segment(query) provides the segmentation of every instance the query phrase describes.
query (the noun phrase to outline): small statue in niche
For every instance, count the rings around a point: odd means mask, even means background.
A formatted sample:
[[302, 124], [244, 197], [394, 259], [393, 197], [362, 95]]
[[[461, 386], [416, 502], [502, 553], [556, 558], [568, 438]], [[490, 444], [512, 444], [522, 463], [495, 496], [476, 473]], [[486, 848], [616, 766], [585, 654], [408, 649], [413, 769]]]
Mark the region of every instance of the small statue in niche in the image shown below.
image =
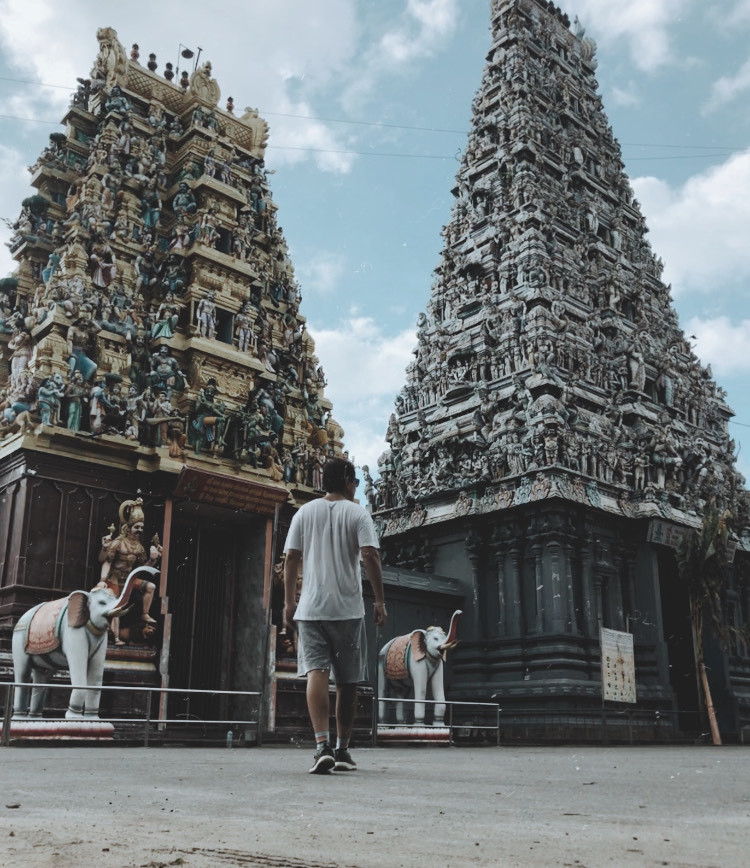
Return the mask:
[[209, 208], [201, 217], [198, 227], [198, 240], [207, 246], [216, 248], [220, 237], [218, 229], [215, 211], [213, 208]]
[[30, 331], [17, 324], [7, 345], [7, 348], [10, 353], [10, 378], [11, 382], [17, 380], [22, 371], [28, 370], [27, 369], [32, 357], [34, 347]]
[[255, 343], [254, 326], [255, 318], [254, 309], [250, 301], [245, 301], [235, 319], [235, 334], [237, 342], [237, 347], [240, 352], [250, 352], [254, 347]]
[[200, 337], [211, 339], [215, 338], [217, 322], [216, 317], [215, 291], [209, 290], [206, 296], [199, 301], [196, 312], [196, 318], [198, 325]]
[[182, 219], [187, 215], [193, 215], [197, 210], [197, 203], [194, 194], [185, 181], [179, 183], [178, 191], [173, 200], [173, 210], [178, 219]]
[[101, 329], [91, 318], [91, 307], [86, 304], [81, 307], [78, 318], [69, 328], [67, 334], [69, 372], [71, 376], [76, 370], [81, 373], [84, 381], [88, 382], [92, 379], [97, 369], [97, 364], [87, 354], [89, 350], [89, 345], [94, 337]]
[[92, 251], [89, 257], [89, 261], [92, 267], [92, 282], [95, 288], [100, 291], [105, 292], [114, 279], [117, 273], [117, 264], [114, 252], [109, 244], [106, 240], [98, 240], [93, 246]]
[[105, 108], [106, 112], [118, 112], [125, 113], [131, 111], [131, 106], [127, 98], [123, 95], [119, 86], [115, 85], [108, 96], [105, 101]]
[[134, 267], [136, 274], [136, 280], [135, 293], [144, 293], [149, 289], [157, 282], [158, 272], [158, 267], [155, 259], [155, 255], [153, 249], [147, 249], [143, 253], [139, 253], [134, 262]]
[[192, 427], [195, 434], [195, 450], [196, 454], [206, 451], [216, 455], [225, 446], [224, 435], [227, 418], [225, 405], [218, 395], [218, 387], [215, 378], [210, 378], [205, 387], [200, 390], [199, 395], [196, 401], [195, 417], [192, 423]]
[[170, 255], [167, 261], [166, 267], [161, 285], [163, 291], [178, 294], [182, 294], [187, 280], [187, 274], [185, 264], [182, 258], [177, 255]]
[[158, 390], [164, 391], [171, 400], [172, 390], [182, 391], [185, 386], [185, 377], [180, 369], [177, 360], [172, 356], [168, 346], [162, 345], [157, 353], [153, 354], [151, 358], [151, 372], [149, 376], [150, 385]]
[[141, 203], [141, 213], [144, 229], [153, 231], [158, 223], [161, 215], [162, 207], [162, 202], [157, 187], [157, 180], [153, 178], [148, 181], [147, 186], [142, 196]]
[[81, 371], [75, 371], [72, 376], [65, 390], [65, 397], [67, 400], [67, 429], [74, 432], [80, 431], [81, 426], [83, 403], [87, 398], [89, 391], [84, 382]]
[[37, 408], [43, 425], [49, 426], [59, 424], [60, 420], [60, 414], [61, 402], [65, 394], [65, 384], [60, 374], [56, 372], [40, 384], [37, 394]]
[[175, 332], [179, 318], [179, 313], [182, 306], [176, 301], [172, 292], [167, 292], [164, 300], [160, 305], [157, 311], [155, 319], [151, 327], [151, 335], [152, 341], [161, 338], [171, 338]]

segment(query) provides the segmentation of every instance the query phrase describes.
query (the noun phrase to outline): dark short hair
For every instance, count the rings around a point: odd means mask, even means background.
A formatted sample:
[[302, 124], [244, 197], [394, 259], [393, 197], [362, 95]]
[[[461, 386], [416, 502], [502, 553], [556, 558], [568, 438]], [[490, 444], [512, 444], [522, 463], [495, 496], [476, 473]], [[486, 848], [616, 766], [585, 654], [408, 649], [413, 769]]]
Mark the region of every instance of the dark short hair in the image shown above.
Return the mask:
[[339, 458], [334, 458], [328, 460], [324, 466], [322, 480], [322, 486], [325, 491], [329, 493], [345, 493], [347, 484], [353, 481], [356, 477], [356, 470], [353, 464], [349, 461]]

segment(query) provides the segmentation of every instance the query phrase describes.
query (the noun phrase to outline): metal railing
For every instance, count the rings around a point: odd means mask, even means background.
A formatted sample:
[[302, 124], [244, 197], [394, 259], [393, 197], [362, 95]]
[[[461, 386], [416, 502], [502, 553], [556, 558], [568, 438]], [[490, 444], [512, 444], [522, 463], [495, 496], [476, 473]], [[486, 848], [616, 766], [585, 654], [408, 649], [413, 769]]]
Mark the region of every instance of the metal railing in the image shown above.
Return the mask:
[[662, 744], [683, 743], [709, 743], [711, 738], [702, 713], [696, 709], [654, 709], [636, 705], [625, 707], [611, 706], [596, 708], [547, 709], [521, 706], [504, 709], [500, 715], [501, 737], [504, 744], [534, 744], [558, 741], [576, 743]]
[[[97, 691], [123, 693], [145, 693], [145, 707], [141, 713], [137, 712], [128, 717], [112, 717], [106, 716], [92, 717], [66, 718], [64, 712], [55, 715], [48, 711], [45, 717], [13, 717], [13, 702], [15, 690], [19, 688], [39, 688], [71, 691], [70, 683], [31, 684], [22, 682], [0, 682], [0, 687], [6, 687], [5, 702], [0, 745], [7, 746], [14, 740], [23, 740], [23, 735], [14, 739], [13, 733], [14, 725], [17, 731], [38, 724], [44, 725], [57, 723], [65, 726], [106, 724], [119, 725], [121, 732], [131, 734], [143, 730], [142, 740], [145, 747], [158, 733], [160, 744], [169, 738], [170, 727], [182, 729], [203, 726], [205, 739], [208, 730], [228, 726], [227, 745], [234, 745], [234, 729], [240, 730], [240, 741], [261, 741], [260, 722], [260, 692], [246, 691], [207, 690], [137, 686], [102, 685]], [[210, 696], [218, 698], [237, 697], [258, 700], [257, 718], [249, 720], [236, 718], [226, 719], [201, 717], [194, 715], [179, 716], [171, 718], [152, 715], [154, 694], [158, 695], [158, 707], [162, 707], [168, 695], [197, 696]], [[253, 738], [248, 740], [247, 733], [249, 729], [253, 730]]]
[[[380, 721], [378, 703], [391, 703], [412, 706], [420, 705], [427, 706], [444, 706], [447, 712], [446, 719], [441, 727], [449, 731], [449, 743], [454, 743], [454, 732], [457, 730], [469, 732], [474, 731], [494, 731], [496, 744], [500, 745], [501, 717], [501, 709], [498, 703], [453, 701], [373, 696], [373, 713], [372, 736], [373, 745], [377, 744], [379, 731], [384, 733], [390, 730], [406, 729], [414, 731], [421, 730], [440, 729], [441, 725], [418, 723]], [[493, 721], [486, 723], [477, 723], [477, 717], [483, 714], [491, 716]], [[456, 721], [456, 708], [462, 717], [467, 712], [466, 719]], [[417, 740], [417, 732], [413, 740]]]

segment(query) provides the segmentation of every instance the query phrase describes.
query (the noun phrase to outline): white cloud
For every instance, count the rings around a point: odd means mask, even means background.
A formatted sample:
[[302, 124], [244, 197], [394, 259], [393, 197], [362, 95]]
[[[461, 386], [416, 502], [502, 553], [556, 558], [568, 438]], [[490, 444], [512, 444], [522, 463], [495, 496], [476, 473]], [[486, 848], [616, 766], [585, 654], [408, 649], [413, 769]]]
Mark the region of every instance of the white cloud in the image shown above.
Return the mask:
[[688, 179], [683, 185], [673, 188], [656, 177], [635, 178], [632, 183], [650, 230], [650, 238], [655, 253], [665, 261], [665, 280], [672, 283], [676, 294], [687, 291], [716, 292], [728, 283], [750, 279], [750, 152], [731, 157], [723, 163]]
[[612, 101], [616, 104], [624, 106], [636, 106], [641, 104], [641, 98], [637, 91], [635, 83], [631, 81], [626, 86], [622, 87], [614, 86], [611, 91]]
[[724, 76], [720, 78], [712, 85], [711, 94], [705, 110], [710, 111], [733, 101], [750, 89], [750, 59], [748, 59], [734, 76]]
[[380, 45], [385, 60], [392, 63], [403, 64], [420, 57], [431, 55], [446, 37], [452, 33], [457, 21], [458, 9], [456, 0], [408, 0], [403, 20], [398, 27], [388, 32], [381, 38]]
[[395, 397], [405, 382], [405, 369], [411, 359], [416, 337], [414, 330], [409, 329], [392, 336], [386, 335], [372, 318], [352, 316], [334, 329], [318, 329], [311, 322], [309, 330], [315, 341], [317, 354], [324, 368], [328, 382], [325, 394], [333, 403], [333, 415], [345, 430], [345, 445], [359, 465], [368, 464], [373, 472], [377, 467], [377, 459], [387, 446], [384, 439], [389, 416], [393, 412]]
[[733, 27], [736, 25], [750, 20], [750, 0], [737, 0], [730, 12], [721, 21], [728, 27]]
[[362, 56], [357, 69], [343, 95], [342, 102], [347, 109], [353, 111], [365, 102], [383, 77], [402, 74], [413, 62], [431, 57], [447, 44], [458, 23], [459, 9], [458, 0], [406, 0], [405, 10], [393, 27], [386, 31]]
[[[214, 0], [209, 13], [198, 19], [184, 18], [184, 4], [175, 0], [160, 0], [157, 11], [147, 0], [132, 0], [127, 5], [113, 2], [90, 3], [85, 0], [67, 0], [63, 5], [49, 0], [0, 0], [0, 43], [6, 63], [17, 77], [74, 88], [77, 76], [87, 76], [97, 52], [96, 31], [102, 25], [113, 26], [128, 54], [133, 41], [140, 44], [141, 63], [154, 51], [161, 70], [167, 60], [178, 61], [174, 21], [182, 21], [180, 37], [193, 47], [202, 46], [201, 61], [210, 60], [224, 100], [231, 94], [238, 109], [248, 105], [285, 115], [315, 115], [315, 99], [349, 70], [356, 53], [359, 30], [355, 0], [317, 0], [313, 7], [307, 0], [285, 0], [284, 4], [249, 0], [240, 8], [230, 0]], [[352, 155], [330, 153], [348, 149], [341, 132], [313, 119], [306, 121], [288, 118], [269, 118], [271, 126], [269, 164], [274, 166], [309, 159], [326, 171], [348, 172], [351, 167]], [[63, 89], [17, 86], [13, 97], [4, 101], [4, 113], [53, 119], [61, 117], [71, 93]]]
[[676, 20], [685, 15], [693, 0], [630, 0], [626, 3], [618, 3], [607, 0], [571, 0], [564, 4], [571, 19], [577, 14], [587, 29], [587, 35], [610, 45], [624, 39], [629, 43], [631, 57], [636, 66], [643, 70], [650, 71], [674, 61], [675, 57], [671, 49], [670, 30]]
[[331, 251], [319, 251], [308, 260], [298, 260], [296, 270], [305, 294], [310, 292], [323, 295], [331, 295], [338, 289], [341, 279], [345, 275], [346, 261], [342, 254]]
[[747, 349], [750, 345], [750, 318], [735, 323], [726, 316], [707, 319], [695, 317], [688, 321], [685, 332], [696, 337], [695, 351], [704, 363], [710, 363], [715, 374], [719, 377], [750, 373], [750, 354]]
[[16, 270], [17, 264], [12, 258], [6, 245], [12, 233], [5, 221], [14, 222], [19, 216], [21, 209], [21, 201], [34, 192], [29, 183], [29, 176], [23, 155], [18, 150], [0, 144], [0, 191], [2, 191], [2, 207], [0, 218], [3, 221], [0, 225], [0, 277], [4, 277]]

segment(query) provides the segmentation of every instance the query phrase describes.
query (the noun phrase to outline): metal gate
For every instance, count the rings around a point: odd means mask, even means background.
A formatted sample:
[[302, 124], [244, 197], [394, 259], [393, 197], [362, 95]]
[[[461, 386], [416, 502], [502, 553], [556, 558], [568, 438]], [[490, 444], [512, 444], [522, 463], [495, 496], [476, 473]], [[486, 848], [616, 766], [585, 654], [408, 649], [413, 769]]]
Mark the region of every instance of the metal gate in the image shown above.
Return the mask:
[[[169, 661], [170, 687], [196, 690], [227, 689], [232, 662], [231, 658], [237, 549], [236, 533], [214, 527], [200, 527], [196, 525], [177, 525], [172, 528], [171, 565], [168, 588], [169, 606], [172, 616], [172, 630]], [[218, 719], [226, 716], [226, 709], [219, 707], [207, 697], [198, 695], [182, 699], [183, 708], [170, 707], [170, 717]]]

